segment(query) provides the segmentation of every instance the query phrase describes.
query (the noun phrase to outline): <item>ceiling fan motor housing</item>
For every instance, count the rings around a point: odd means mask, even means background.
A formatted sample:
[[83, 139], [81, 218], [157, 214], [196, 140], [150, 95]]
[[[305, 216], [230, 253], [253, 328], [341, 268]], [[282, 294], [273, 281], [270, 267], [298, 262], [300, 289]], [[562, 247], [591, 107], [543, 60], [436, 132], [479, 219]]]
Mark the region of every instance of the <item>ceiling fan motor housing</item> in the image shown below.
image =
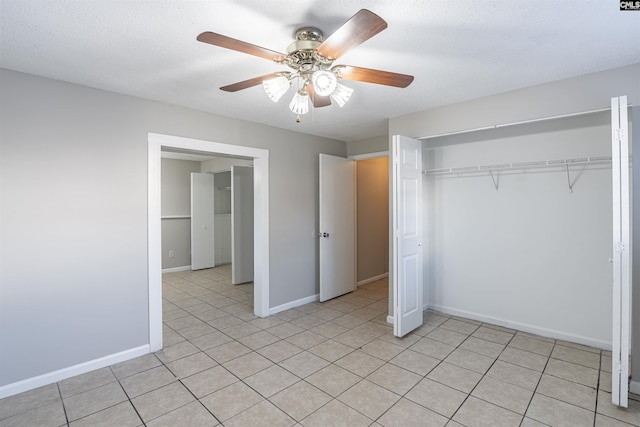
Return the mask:
[[317, 49], [322, 43], [323, 39], [323, 35], [322, 31], [314, 27], [304, 27], [296, 30], [295, 35], [296, 40], [287, 47], [287, 58], [285, 58], [284, 63], [294, 69], [303, 73], [308, 72], [312, 72], [318, 69], [325, 69], [331, 65], [332, 61], [327, 59], [317, 53]]

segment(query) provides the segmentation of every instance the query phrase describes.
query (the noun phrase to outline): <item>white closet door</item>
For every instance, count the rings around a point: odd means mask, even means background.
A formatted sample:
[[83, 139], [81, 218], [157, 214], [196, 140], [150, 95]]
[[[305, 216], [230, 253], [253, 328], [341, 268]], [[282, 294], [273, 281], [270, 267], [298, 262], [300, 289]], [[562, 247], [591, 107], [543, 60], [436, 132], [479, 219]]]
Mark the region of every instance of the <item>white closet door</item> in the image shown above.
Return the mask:
[[236, 284], [245, 283], [253, 281], [254, 275], [254, 213], [253, 180], [253, 168], [245, 166], [234, 166], [231, 167], [231, 227], [232, 233], [231, 237], [232, 253], [232, 284]]
[[423, 324], [422, 238], [422, 142], [402, 136], [396, 135], [393, 139], [392, 160], [392, 183], [393, 269], [393, 275], [392, 280], [394, 292], [394, 335], [400, 338]]
[[354, 161], [344, 158], [323, 154], [319, 154], [319, 222], [320, 258], [319, 262], [320, 294], [320, 301], [325, 301], [355, 290], [356, 285], [355, 278], [355, 172]]
[[212, 174], [202, 173], [191, 173], [191, 269], [195, 270], [214, 267], [215, 263], [214, 216], [214, 178]]
[[631, 231], [629, 153], [627, 102], [627, 96], [612, 98], [611, 103], [612, 125], [612, 167], [613, 199], [613, 321], [612, 348], [612, 403], [626, 408], [628, 404], [629, 378], [629, 352], [631, 285], [631, 240], [630, 235]]

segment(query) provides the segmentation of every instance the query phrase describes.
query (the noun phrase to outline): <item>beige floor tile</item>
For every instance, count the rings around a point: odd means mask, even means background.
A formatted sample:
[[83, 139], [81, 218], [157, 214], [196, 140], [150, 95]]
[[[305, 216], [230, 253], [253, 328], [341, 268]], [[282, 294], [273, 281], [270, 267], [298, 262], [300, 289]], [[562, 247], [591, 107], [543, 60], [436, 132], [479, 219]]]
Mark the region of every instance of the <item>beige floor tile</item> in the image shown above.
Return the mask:
[[520, 427], [547, 427], [547, 424], [544, 424], [538, 421], [525, 417], [522, 422]]
[[379, 359], [359, 350], [353, 352], [334, 362], [337, 365], [364, 378], [386, 363], [383, 360]]
[[204, 397], [199, 401], [219, 420], [223, 422], [249, 408], [264, 400], [263, 397], [242, 382], [238, 382], [233, 384]]
[[164, 366], [158, 366], [158, 367], [139, 373], [123, 379], [120, 383], [129, 397], [132, 398], [143, 394], [176, 381], [177, 379], [171, 371]]
[[250, 353], [253, 351], [249, 348], [236, 341], [231, 341], [226, 343], [210, 349], [205, 352], [210, 356], [217, 362], [221, 364]]
[[377, 338], [374, 336], [358, 332], [354, 330], [350, 330], [332, 338], [332, 340], [336, 341], [340, 343], [348, 346], [354, 349], [357, 349]]
[[252, 352], [232, 360], [223, 364], [224, 367], [232, 373], [241, 379], [243, 379], [274, 365], [271, 361], [255, 352]]
[[141, 418], [146, 422], [166, 414], [195, 400], [192, 394], [179, 382], [176, 382], [137, 397], [131, 400]]
[[244, 379], [244, 382], [263, 396], [267, 398], [301, 380], [296, 376], [288, 371], [277, 365], [274, 365], [251, 376]]
[[336, 324], [348, 330], [352, 329], [362, 324], [367, 322], [367, 320], [360, 317], [354, 316], [350, 314], [346, 314], [342, 316], [332, 320], [328, 323]]
[[4, 419], [14, 415], [29, 411], [38, 407], [45, 406], [56, 403], [62, 404], [57, 383], [41, 387], [1, 399], [0, 400], [0, 419]]
[[372, 420], [361, 414], [338, 400], [333, 400], [310, 415], [300, 423], [305, 427], [326, 427], [330, 426], [367, 427], [372, 424]]
[[354, 348], [345, 345], [331, 339], [330, 339], [308, 349], [308, 351], [330, 362], [333, 362], [337, 360], [354, 351]]
[[537, 339], [519, 334], [515, 334], [517, 335], [510, 341], [509, 346], [522, 350], [530, 352], [539, 354], [545, 356], [549, 356], [554, 348], [554, 343]]
[[227, 314], [226, 316], [221, 317], [208, 321], [207, 323], [217, 329], [222, 330], [234, 326], [244, 323], [242, 322], [244, 321], [235, 316]]
[[400, 396], [367, 380], [363, 380], [337, 397], [342, 402], [373, 420], [377, 419], [400, 399]]
[[533, 391], [528, 390], [499, 380], [486, 375], [479, 383], [473, 391], [471, 395], [478, 398], [521, 415], [525, 413], [533, 395]]
[[217, 365], [218, 363], [216, 362], [204, 352], [200, 352], [166, 364], [166, 365], [173, 373], [178, 378], [184, 378], [205, 370]]
[[178, 331], [178, 333], [188, 340], [191, 340], [198, 337], [217, 331], [216, 329], [208, 324], [203, 322], [204, 323], [185, 328]]
[[424, 379], [404, 396], [412, 401], [449, 418], [453, 415], [467, 397], [467, 394], [441, 384], [429, 379]]
[[316, 326], [308, 330], [314, 333], [321, 335], [327, 338], [332, 338], [350, 330], [346, 327], [342, 326], [335, 321], [331, 321]]
[[332, 397], [315, 387], [304, 381], [301, 381], [281, 391], [270, 398], [271, 401], [291, 417], [298, 421], [303, 419], [330, 401]]
[[221, 331], [232, 338], [238, 340], [243, 337], [253, 334], [260, 331], [260, 329], [256, 327], [245, 322], [241, 323], [221, 330]]
[[602, 354], [601, 359], [600, 370], [603, 371], [610, 373], [612, 372], [612, 357], [613, 356], [609, 355]]
[[229, 314], [220, 309], [211, 307], [211, 308], [205, 311], [195, 314], [196, 317], [205, 322], [208, 322], [228, 315]]
[[318, 325], [326, 322], [327, 320], [318, 317], [314, 315], [315, 314], [307, 314], [305, 315], [290, 321], [290, 323], [299, 327], [306, 330], [314, 327]]
[[110, 367], [117, 379], [122, 379], [127, 377], [161, 365], [161, 363], [154, 354], [148, 354], [130, 360], [113, 365]]
[[594, 427], [628, 427], [633, 426], [633, 424], [629, 424], [597, 413], [595, 417], [595, 423]]
[[640, 426], [640, 401], [629, 400], [628, 404], [628, 408], [621, 408], [612, 404], [612, 398], [611, 393], [601, 391], [598, 393], [597, 404], [597, 412], [611, 418], [631, 424], [636, 426]]
[[441, 427], [446, 425], [448, 420], [444, 417], [424, 407], [404, 398], [402, 398], [391, 407], [377, 422], [384, 427], [404, 427], [408, 426]]
[[414, 351], [421, 353], [434, 358], [441, 360], [447, 357], [456, 347], [446, 344], [432, 340], [428, 338], [423, 338], [410, 347], [408, 348]]
[[5, 427], [45, 426], [58, 427], [66, 424], [67, 421], [62, 404], [59, 402], [55, 402], [44, 405], [35, 407], [26, 411], [18, 413], [7, 418], [5, 418], [5, 413], [0, 413], [0, 426]]
[[464, 341], [468, 338], [467, 334], [460, 333], [453, 330], [446, 329], [443, 324], [443, 327], [439, 327], [430, 332], [426, 336], [427, 338], [447, 344], [457, 347]]
[[568, 362], [563, 361], [551, 358], [548, 363], [544, 373], [575, 382], [594, 388], [597, 387], [598, 371], [590, 368]]
[[225, 427], [262, 427], [266, 426], [273, 427], [290, 427], [297, 422], [274, 405], [268, 401], [263, 401], [228, 420], [224, 423]]
[[327, 340], [327, 338], [321, 335], [314, 333], [310, 331], [303, 331], [303, 332], [290, 336], [285, 340], [305, 350], [315, 346]]
[[276, 336], [265, 331], [260, 331], [238, 339], [242, 344], [254, 350], [256, 350], [279, 341], [281, 340]]
[[199, 349], [188, 341], [183, 341], [176, 344], [170, 346], [166, 346], [159, 352], [155, 353], [158, 359], [164, 363], [168, 363], [175, 360], [194, 354], [200, 351]]
[[600, 349], [584, 345], [570, 342], [561, 340], [558, 340], [556, 344], [570, 347], [581, 350], [588, 351], [594, 353], [599, 354], [603, 351]]
[[329, 362], [307, 351], [303, 351], [279, 363], [279, 365], [301, 378], [305, 378], [330, 364]]
[[599, 382], [598, 384], [599, 390], [604, 391], [611, 393], [612, 391], [612, 373], [601, 370], [599, 374]]
[[505, 382], [533, 391], [535, 390], [539, 382], [542, 373], [537, 371], [526, 368], [499, 360], [497, 360], [487, 373], [488, 376], [499, 379]]
[[368, 380], [376, 384], [401, 396], [403, 395], [422, 379], [422, 376], [416, 374], [391, 364], [385, 364], [366, 378]]
[[501, 354], [498, 359], [510, 363], [541, 372], [544, 370], [548, 360], [548, 357], [534, 353], [514, 348], [508, 346]]
[[444, 315], [430, 310], [428, 310], [423, 313], [423, 319], [424, 323], [431, 325], [438, 326], [445, 322], [449, 319], [449, 316]]
[[446, 329], [461, 333], [468, 336], [472, 334], [476, 330], [480, 327], [477, 324], [456, 319], [450, 318], [445, 321], [439, 326]]
[[471, 370], [480, 374], [485, 374], [494, 362], [496, 359], [461, 349], [455, 349], [444, 361], [466, 369]]
[[505, 345], [496, 343], [489, 341], [477, 338], [472, 336], [466, 339], [458, 348], [469, 351], [489, 357], [496, 359], [504, 349]]
[[61, 381], [59, 383], [60, 393], [63, 398], [77, 394], [106, 384], [117, 380], [109, 367], [104, 367], [106, 368], [99, 369]]
[[199, 402], [192, 402], [188, 404], [155, 419], [147, 423], [147, 427], [174, 427], [178, 426], [199, 427], [214, 427], [220, 425], [213, 415]]
[[127, 396], [118, 382], [112, 382], [105, 385], [92, 389], [88, 391], [71, 396], [63, 400], [67, 416], [70, 421], [74, 421], [102, 410], [123, 402], [127, 400]]
[[163, 346], [166, 348], [174, 345], [181, 342], [186, 342], [186, 339], [173, 330], [165, 325], [163, 327]]
[[358, 326], [353, 329], [356, 333], [372, 336], [377, 338], [390, 332], [394, 329], [389, 325], [385, 323], [384, 325], [373, 322], [367, 322]]
[[127, 401], [80, 419], [74, 422], [70, 423], [70, 427], [110, 427], [114, 426], [123, 427], [135, 427], [143, 425], [142, 421], [129, 401]]
[[393, 358], [388, 362], [422, 376], [428, 375], [428, 373], [440, 363], [440, 360], [434, 358], [412, 350], [411, 349], [407, 349]]
[[370, 355], [386, 361], [390, 360], [405, 350], [405, 348], [380, 339], [377, 339], [368, 343], [361, 348], [362, 351]]
[[426, 376], [428, 378], [463, 392], [469, 394], [482, 378], [482, 375], [472, 371], [446, 362], [442, 362]]
[[223, 366], [217, 366], [193, 375], [182, 380], [182, 383], [198, 398], [202, 397], [221, 389], [238, 381], [238, 378], [230, 373]]
[[470, 395], [452, 419], [468, 427], [515, 427], [519, 426], [522, 420], [522, 416], [508, 410], [476, 398]]
[[393, 331], [384, 334], [379, 337], [380, 340], [386, 341], [404, 348], [408, 348], [414, 344], [423, 337], [414, 333], [410, 333], [402, 337], [397, 337], [393, 335]]
[[190, 342], [203, 351], [213, 348], [220, 345], [231, 341], [232, 339], [228, 336], [216, 330], [216, 331], [206, 334], [190, 340]]
[[260, 354], [275, 363], [279, 363], [280, 362], [303, 351], [303, 350], [296, 346], [286, 341], [282, 340], [266, 346], [256, 351]]
[[500, 344], [507, 344], [512, 339], [515, 334], [510, 332], [505, 332], [483, 326], [481, 326], [471, 335], [475, 337]]
[[332, 396], [335, 397], [339, 395], [361, 380], [360, 377], [350, 372], [335, 365], [329, 365], [306, 378], [306, 381]]
[[557, 344], [554, 348], [551, 357], [557, 359], [580, 365], [595, 369], [599, 369], [600, 365], [600, 354]]
[[526, 413], [526, 417], [539, 421], [548, 425], [562, 427], [564, 426], [569, 427], [589, 427], [593, 426], [594, 420], [594, 413], [570, 404], [554, 399], [536, 393], [533, 398], [529, 407]]
[[595, 410], [596, 399], [597, 395], [595, 388], [586, 386], [570, 381], [544, 374], [541, 379], [536, 392], [555, 399], [578, 406], [591, 411]]

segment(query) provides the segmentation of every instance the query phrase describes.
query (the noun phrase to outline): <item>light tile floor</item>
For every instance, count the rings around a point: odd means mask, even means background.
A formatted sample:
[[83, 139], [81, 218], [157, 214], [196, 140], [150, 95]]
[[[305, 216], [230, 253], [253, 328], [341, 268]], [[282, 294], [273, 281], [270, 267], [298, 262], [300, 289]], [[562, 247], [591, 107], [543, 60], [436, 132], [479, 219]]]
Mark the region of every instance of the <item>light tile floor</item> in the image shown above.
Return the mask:
[[324, 303], [312, 303], [262, 319], [252, 315], [252, 285], [230, 286], [228, 266], [202, 271], [164, 274], [164, 350], [0, 400], [0, 426], [196, 426], [388, 426], [619, 426], [640, 425], [640, 397], [632, 394], [629, 410], [619, 409], [611, 405], [611, 357], [609, 352], [434, 312], [425, 312], [425, 325], [403, 339], [396, 339], [386, 321], [388, 284], [386, 279], [366, 285], [354, 292]]

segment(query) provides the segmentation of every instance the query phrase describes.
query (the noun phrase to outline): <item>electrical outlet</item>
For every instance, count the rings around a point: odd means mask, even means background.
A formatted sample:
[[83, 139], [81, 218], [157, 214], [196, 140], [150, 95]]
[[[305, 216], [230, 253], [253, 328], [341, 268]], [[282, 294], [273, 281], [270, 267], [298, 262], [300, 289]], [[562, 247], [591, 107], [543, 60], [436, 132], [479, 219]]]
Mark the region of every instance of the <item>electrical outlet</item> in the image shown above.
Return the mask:
[[174, 252], [175, 251], [171, 250], [169, 252], [169, 257], [172, 258], [174, 257]]

